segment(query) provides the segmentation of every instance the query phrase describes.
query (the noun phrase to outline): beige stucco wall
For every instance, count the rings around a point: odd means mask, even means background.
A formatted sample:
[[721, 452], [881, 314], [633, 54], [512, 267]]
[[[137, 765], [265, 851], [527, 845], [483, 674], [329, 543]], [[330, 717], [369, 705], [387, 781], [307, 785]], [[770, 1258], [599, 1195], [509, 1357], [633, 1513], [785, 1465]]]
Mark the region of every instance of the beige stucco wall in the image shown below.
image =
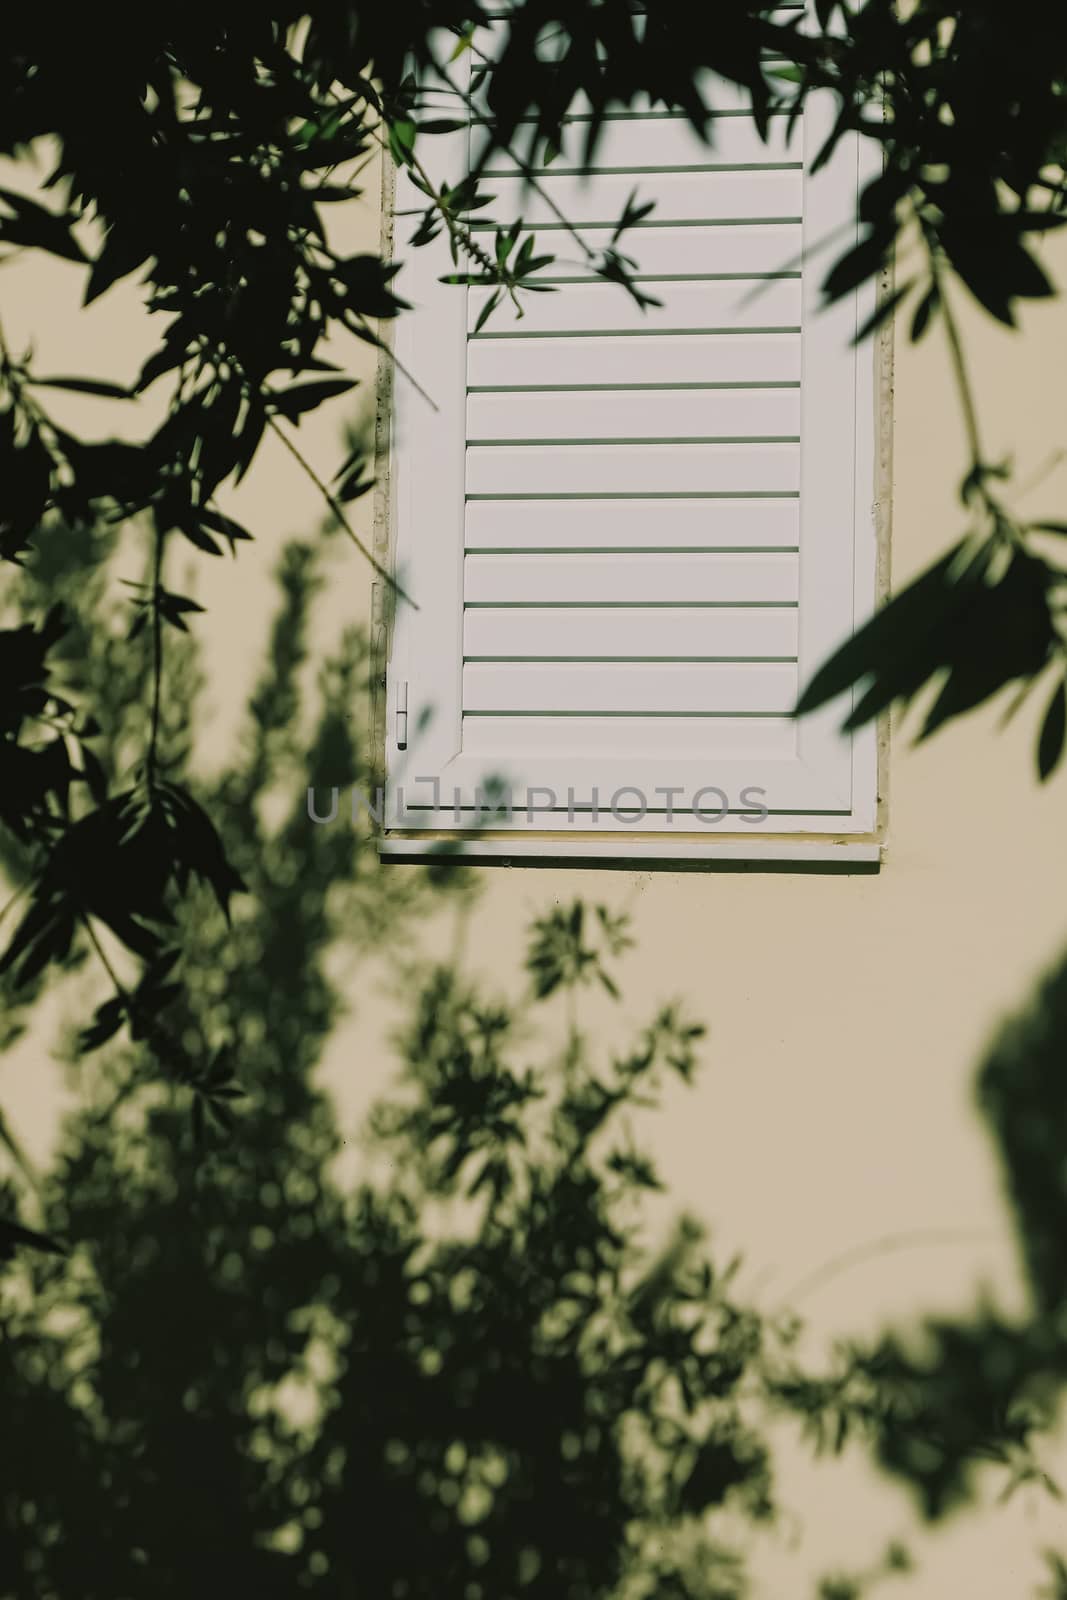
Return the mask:
[[[980, 1280], [994, 1284], [1005, 1305], [1019, 1305], [1022, 1292], [994, 1151], [971, 1106], [972, 1077], [990, 1033], [1060, 950], [1067, 920], [1067, 863], [1063, 826], [1067, 776], [1040, 792], [1034, 775], [1032, 711], [1000, 733], [997, 713], [979, 712], [917, 751], [899, 729], [892, 740], [886, 861], [879, 877], [497, 868], [481, 871], [482, 891], [463, 943], [467, 966], [501, 988], [517, 985], [528, 918], [575, 895], [632, 912], [638, 947], [620, 967], [624, 1002], [589, 1013], [604, 1043], [629, 1036], [661, 1000], [678, 997], [710, 1026], [705, 1068], [693, 1090], [673, 1092], [647, 1131], [676, 1205], [707, 1218], [717, 1251], [745, 1253], [743, 1283], [762, 1305], [773, 1306], [823, 1263], [884, 1236], [965, 1229], [957, 1240], [917, 1239], [832, 1278], [799, 1306], [820, 1337], [873, 1330], [930, 1311], [966, 1310]], [[316, 494], [287, 457], [268, 446], [252, 480], [231, 502], [259, 539], [234, 562], [196, 562], [216, 715], [201, 752], [208, 763], [225, 754], [264, 634], [271, 565], [281, 540], [321, 520]], [[940, 552], [963, 528], [955, 488], [963, 459], [962, 432], [945, 352], [935, 336], [917, 350], [897, 342], [892, 572], [898, 586]], [[817, 1473], [784, 1441], [782, 1489], [806, 1532], [798, 1544], [788, 1521], [763, 1553], [763, 1594], [777, 1600], [811, 1593], [806, 1573], [871, 1561], [882, 1538], [908, 1531], [908, 1500], [854, 1459]], [[1014, 450], [1023, 480], [1059, 448], [1067, 398], [1067, 312], [1057, 303], [1032, 308], [1018, 336], [995, 331], [978, 313], [964, 318], [990, 451]], [[1040, 1579], [1040, 1549], [1061, 1537], [1061, 1513], [1041, 1500], [994, 1507], [998, 1483], [989, 1487], [984, 1511], [915, 1546], [923, 1567], [899, 1588], [919, 1600], [1022, 1600]], [[3, 271], [6, 327], [34, 331], [39, 369], [131, 376], [146, 339], [132, 290], [116, 290], [88, 312], [79, 311], [74, 270], [35, 262]], [[352, 1127], [389, 1066], [383, 1041], [404, 1000], [389, 987], [390, 955], [361, 973], [324, 1068]], [[0, 1098], [38, 1150], [46, 1148], [60, 1093], [46, 1073], [47, 1041], [37, 1037], [0, 1064]], [[350, 617], [369, 621], [369, 570], [353, 548], [337, 544], [320, 638]], [[327, 469], [335, 458], [343, 406], [301, 425], [301, 447]], [[353, 240], [374, 249], [379, 223], [373, 183], [349, 216]], [[1060, 468], [1025, 497], [1027, 508], [1064, 514], [1067, 474]], [[452, 911], [421, 931], [425, 951], [447, 954], [457, 931]], [[101, 403], [71, 401], [71, 420], [110, 427]], [[353, 342], [342, 352], [373, 379], [367, 351]], [[371, 498], [356, 503], [359, 531], [371, 536]]]
[[[907, 1323], [925, 1312], [966, 1311], [981, 1283], [992, 1283], [1006, 1306], [1021, 1304], [1023, 1291], [993, 1148], [972, 1107], [972, 1085], [983, 1047], [1004, 1014], [1024, 1002], [1037, 975], [1060, 951], [1067, 923], [1063, 782], [1039, 791], [1034, 772], [1034, 710], [1001, 733], [999, 703], [914, 750], [911, 728], [894, 729], [889, 762], [886, 862], [879, 877], [577, 871], [533, 867], [491, 869], [467, 944], [469, 965], [499, 983], [515, 980], [527, 919], [546, 905], [576, 896], [632, 911], [638, 947], [622, 968], [623, 1014], [635, 1028], [663, 998], [679, 996], [710, 1024], [706, 1069], [694, 1089], [674, 1092], [650, 1133], [672, 1200], [708, 1219], [718, 1249], [745, 1254], [747, 1283], [763, 1305], [776, 1305], [822, 1264], [885, 1238], [889, 1247], [811, 1293], [798, 1308], [826, 1338]], [[937, 337], [917, 349], [898, 338], [895, 375], [892, 576], [897, 586], [922, 569], [964, 530], [957, 490], [965, 449], [952, 375]], [[1019, 335], [995, 331], [978, 312], [964, 318], [989, 450], [1015, 452], [1020, 483], [1049, 463], [1067, 407], [1067, 312], [1057, 304], [1032, 309]], [[908, 1502], [854, 1459], [814, 1474], [802, 1449], [788, 1454], [787, 1490], [807, 1533], [799, 1549], [784, 1538], [766, 1552], [766, 1595], [807, 1594], [801, 1575], [827, 1559], [864, 1567], [881, 1542], [908, 1527]], [[922, 1569], [899, 1590], [929, 1600], [959, 1593], [980, 1600], [1029, 1595], [1040, 1578], [1040, 1550], [1062, 1536], [1060, 1507], [1039, 1498], [996, 1507], [1002, 1480], [989, 1480], [983, 1511], [916, 1545]], [[1051, 514], [1067, 500], [1067, 474], [1058, 469], [1020, 503]], [[626, 1034], [600, 1007], [606, 1034]]]

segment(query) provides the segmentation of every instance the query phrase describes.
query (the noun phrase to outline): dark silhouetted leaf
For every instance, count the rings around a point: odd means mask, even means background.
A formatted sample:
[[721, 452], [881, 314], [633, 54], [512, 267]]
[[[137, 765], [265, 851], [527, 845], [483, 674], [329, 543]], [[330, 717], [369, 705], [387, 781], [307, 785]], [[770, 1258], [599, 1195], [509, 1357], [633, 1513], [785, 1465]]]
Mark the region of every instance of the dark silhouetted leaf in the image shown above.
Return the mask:
[[296, 422], [300, 417], [326, 401], [349, 391], [356, 386], [357, 380], [346, 378], [320, 380], [296, 386], [284, 392], [271, 394], [270, 401], [273, 408], [289, 421]]
[[52, 1254], [63, 1255], [67, 1253], [66, 1247], [50, 1236], [35, 1230], [27, 1228], [8, 1218], [0, 1217], [0, 1262], [12, 1259], [17, 1248], [26, 1248]]
[[940, 307], [941, 301], [940, 290], [936, 282], [925, 292], [914, 314], [910, 332], [912, 343], [920, 341]]
[[86, 306], [98, 298], [117, 281], [140, 267], [149, 256], [150, 250], [143, 237], [138, 235], [131, 230], [120, 232], [113, 228], [107, 234], [103, 248], [92, 265], [83, 301]]
[[1041, 730], [1038, 751], [1038, 766], [1040, 779], [1043, 783], [1052, 775], [1062, 758], [1067, 730], [1067, 688], [1062, 680], [1056, 687], [1049, 705]]
[[57, 388], [96, 396], [119, 399], [128, 399], [132, 397], [132, 391], [120, 385], [102, 380], [72, 377], [63, 377], [43, 378], [35, 377], [32, 381], [36, 386]]
[[9, 217], [0, 216], [0, 242], [6, 242], [25, 247], [37, 247], [62, 258], [80, 263], [85, 261], [85, 253], [71, 231], [71, 225], [75, 218], [57, 215], [30, 198], [7, 189], [0, 188], [0, 204], [6, 205], [13, 214]]

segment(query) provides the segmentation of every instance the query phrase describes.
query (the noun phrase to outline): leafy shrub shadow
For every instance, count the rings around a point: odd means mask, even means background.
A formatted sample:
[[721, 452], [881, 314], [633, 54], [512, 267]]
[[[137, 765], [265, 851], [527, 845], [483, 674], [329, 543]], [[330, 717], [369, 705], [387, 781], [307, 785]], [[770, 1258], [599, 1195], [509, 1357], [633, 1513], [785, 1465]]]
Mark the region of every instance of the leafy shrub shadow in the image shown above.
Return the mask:
[[[207, 796], [230, 858], [249, 887], [229, 925], [207, 890], [190, 889], [180, 912], [181, 979], [160, 1012], [186, 1059], [213, 1062], [212, 1072], [161, 1081], [130, 1042], [71, 1035], [66, 1044], [83, 1103], [66, 1121], [55, 1163], [37, 1186], [15, 1168], [12, 1195], [70, 1247], [62, 1256], [19, 1251], [0, 1274], [0, 1345], [9, 1449], [0, 1453], [0, 1595], [6, 1600], [104, 1600], [249, 1594], [496, 1599], [507, 1596], [729, 1599], [745, 1592], [742, 1557], [707, 1527], [709, 1509], [758, 1523], [772, 1515], [767, 1455], [745, 1414], [744, 1384], [761, 1359], [764, 1331], [705, 1253], [697, 1226], [684, 1220], [658, 1255], [641, 1243], [639, 1197], [660, 1181], [631, 1136], [630, 1114], [652, 1103], [664, 1072], [691, 1076], [702, 1029], [667, 1007], [626, 1052], [602, 1062], [576, 1025], [537, 1067], [526, 1064], [542, 1009], [590, 982], [615, 993], [608, 964], [628, 940], [622, 920], [570, 906], [535, 925], [522, 1000], [487, 1001], [449, 965], [422, 970], [399, 1041], [399, 1080], [371, 1117], [369, 1146], [387, 1161], [388, 1178], [343, 1187], [335, 1176], [343, 1132], [315, 1074], [344, 1007], [324, 963], [338, 942], [363, 957], [394, 947], [411, 968], [410, 934], [437, 905], [463, 905], [469, 880], [445, 862], [398, 874], [379, 867], [359, 830], [308, 822], [307, 785], [356, 785], [368, 764], [351, 719], [369, 668], [364, 640], [352, 632], [321, 672], [309, 736], [300, 693], [317, 555], [296, 544], [280, 565], [281, 603], [240, 755]], [[102, 760], [121, 762], [126, 707], [138, 685], [115, 673]], [[176, 740], [201, 690], [190, 645], [180, 704], [168, 710]], [[85, 629], [85, 672], [105, 671], [106, 635]], [[265, 796], [288, 794], [280, 822], [267, 824]]]

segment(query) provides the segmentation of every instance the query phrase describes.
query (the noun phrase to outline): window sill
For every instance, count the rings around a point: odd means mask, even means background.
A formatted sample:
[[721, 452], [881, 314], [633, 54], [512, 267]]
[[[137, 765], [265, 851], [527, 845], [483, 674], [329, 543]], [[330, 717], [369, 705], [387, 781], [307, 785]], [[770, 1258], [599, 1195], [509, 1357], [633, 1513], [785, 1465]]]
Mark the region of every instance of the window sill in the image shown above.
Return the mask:
[[878, 873], [882, 859], [882, 846], [878, 842], [775, 840], [653, 840], [643, 843], [627, 836], [616, 841], [539, 838], [518, 843], [508, 839], [469, 839], [439, 835], [433, 838], [386, 835], [377, 840], [380, 858], [387, 863], [419, 862], [434, 858], [481, 865], [521, 866], [608, 867], [632, 871], [655, 870], [698, 870], [833, 873]]

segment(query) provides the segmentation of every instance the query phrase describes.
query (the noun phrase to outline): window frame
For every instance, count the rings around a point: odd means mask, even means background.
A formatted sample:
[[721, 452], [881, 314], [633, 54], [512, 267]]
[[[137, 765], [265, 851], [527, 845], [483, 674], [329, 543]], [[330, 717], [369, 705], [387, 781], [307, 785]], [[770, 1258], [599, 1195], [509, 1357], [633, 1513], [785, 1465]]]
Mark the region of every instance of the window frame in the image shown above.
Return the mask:
[[[418, 605], [395, 599], [386, 683], [386, 789], [383, 854], [400, 858], [420, 835], [440, 836], [463, 854], [578, 851], [594, 832], [595, 856], [712, 853], [780, 859], [793, 835], [793, 857], [814, 859], [831, 839], [834, 860], [849, 840], [867, 860], [878, 821], [879, 735], [873, 724], [843, 740], [838, 736], [851, 696], [797, 722], [798, 749], [787, 808], [776, 807], [757, 825], [736, 800], [742, 789], [765, 789], [782, 777], [783, 761], [693, 755], [689, 761], [662, 761], [663, 779], [694, 793], [710, 783], [730, 796], [731, 812], [709, 826], [708, 818], [650, 811], [641, 817], [617, 818], [607, 808], [613, 791], [638, 785], [651, 761], [636, 750], [633, 759], [566, 761], [566, 772], [578, 806], [566, 808], [558, 763], [538, 762], [529, 783], [557, 792], [557, 810], [525, 812], [519, 798], [514, 816], [497, 816], [475, 805], [488, 773], [507, 765], [462, 749], [463, 593], [466, 425], [467, 292], [436, 281], [453, 268], [446, 237], [406, 255], [402, 292], [416, 304], [397, 321], [388, 465], [390, 541], [397, 581]], [[875, 308], [879, 286], [870, 282], [829, 310], [819, 308], [819, 286], [827, 266], [860, 234], [855, 200], [881, 163], [876, 143], [850, 134], [820, 174], [805, 177], [804, 249], [831, 238], [832, 255], [820, 250], [804, 275], [802, 417], [803, 451], [819, 436], [825, 456], [846, 436], [853, 440], [849, 480], [802, 486], [801, 550], [809, 549], [819, 523], [835, 528], [834, 550], [800, 562], [801, 683], [875, 608], [885, 494], [880, 492], [887, 421], [878, 376], [885, 345], [877, 337], [850, 351], [847, 340]], [[455, 183], [467, 168], [469, 129], [433, 138], [434, 176]], [[812, 96], [804, 117], [805, 165], [822, 144], [834, 113], [831, 95]], [[423, 199], [401, 171], [396, 180], [395, 213], [421, 208]], [[581, 807], [594, 786], [602, 791], [596, 824]], [[842, 239], [842, 189], [851, 196], [850, 238]], [[418, 522], [432, 510], [434, 537], [417, 537]], [[428, 688], [432, 689], [436, 714], [420, 728]], [[834, 351], [813, 379], [812, 351]], [[437, 411], [404, 375], [407, 371], [438, 404]], [[398, 721], [406, 708], [408, 739], [398, 742]], [[820, 587], [832, 568], [832, 603]], [[461, 811], [451, 805], [454, 787], [464, 795]]]

